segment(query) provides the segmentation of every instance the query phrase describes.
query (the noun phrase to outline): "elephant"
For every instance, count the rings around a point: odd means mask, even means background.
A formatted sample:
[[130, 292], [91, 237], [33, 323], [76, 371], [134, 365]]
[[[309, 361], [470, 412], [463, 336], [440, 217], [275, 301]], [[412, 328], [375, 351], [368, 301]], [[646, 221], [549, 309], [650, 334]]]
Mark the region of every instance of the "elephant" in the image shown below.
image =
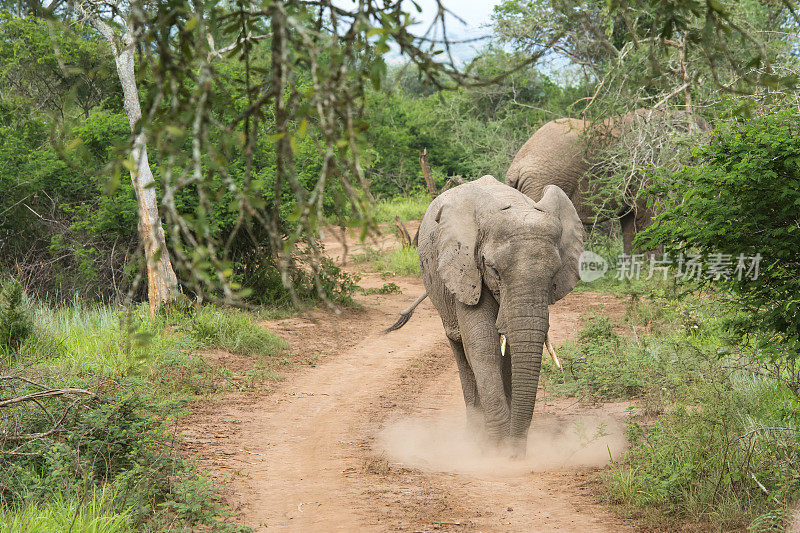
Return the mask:
[[[570, 198], [584, 224], [599, 222], [596, 209], [591, 200], [598, 194], [597, 176], [602, 170], [602, 152], [599, 148], [618, 138], [623, 131], [638, 127], [649, 120], [656, 118], [669, 120], [680, 125], [705, 131], [710, 128], [704, 119], [684, 111], [673, 111], [668, 115], [665, 111], [640, 109], [633, 112], [608, 119], [596, 127], [599, 132], [598, 138], [600, 146], [591, 145], [586, 134], [592, 124], [587, 121], [569, 118], [557, 119], [547, 123], [537, 130], [519, 150], [506, 173], [506, 183], [536, 201], [540, 199], [546, 186], [552, 184], [559, 186]], [[624, 196], [636, 198], [627, 205], [609, 200], [605, 206], [615, 212], [620, 221], [623, 237], [623, 247], [626, 254], [632, 253], [634, 238], [637, 232], [649, 225], [654, 214], [646, 199], [641, 197], [635, 189]]]
[[[545, 187], [541, 200], [537, 202], [490, 176], [446, 190], [431, 203], [421, 223], [419, 234], [419, 258], [425, 288], [440, 316], [458, 368], [470, 426], [482, 428], [490, 442], [510, 452], [513, 457], [524, 457], [537, 390], [543, 349], [549, 327], [548, 306], [568, 294], [579, 279], [579, 257], [583, 251], [584, 229], [577, 212], [566, 194], [556, 185]], [[426, 297], [423, 293], [389, 330], [397, 329], [407, 322], [414, 308]]]

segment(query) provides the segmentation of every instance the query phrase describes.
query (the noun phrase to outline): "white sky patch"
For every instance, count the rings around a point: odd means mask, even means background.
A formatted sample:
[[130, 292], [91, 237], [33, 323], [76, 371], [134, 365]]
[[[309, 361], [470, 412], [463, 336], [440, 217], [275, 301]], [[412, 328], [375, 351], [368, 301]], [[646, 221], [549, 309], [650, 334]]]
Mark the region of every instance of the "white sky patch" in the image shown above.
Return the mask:
[[[487, 39], [468, 43], [455, 44], [450, 47], [456, 62], [466, 62], [476, 55], [477, 51], [488, 43], [488, 38], [492, 35], [491, 16], [494, 6], [498, 4], [501, 0], [443, 0], [442, 5], [456, 15], [446, 14], [446, 20], [447, 36], [450, 41], [460, 41], [483, 37]], [[404, 9], [419, 23], [411, 26], [411, 31], [418, 35], [423, 35], [429, 28], [437, 13], [438, 8], [436, 0], [417, 0], [416, 2], [423, 11], [419, 12], [410, 0], [404, 0], [403, 5]], [[355, 0], [335, 0], [335, 4], [343, 8], [350, 9], [356, 5]], [[387, 57], [388, 61], [394, 63], [404, 61], [397, 51], [392, 51]], [[440, 27], [436, 27], [428, 36], [439, 40], [443, 37]]]

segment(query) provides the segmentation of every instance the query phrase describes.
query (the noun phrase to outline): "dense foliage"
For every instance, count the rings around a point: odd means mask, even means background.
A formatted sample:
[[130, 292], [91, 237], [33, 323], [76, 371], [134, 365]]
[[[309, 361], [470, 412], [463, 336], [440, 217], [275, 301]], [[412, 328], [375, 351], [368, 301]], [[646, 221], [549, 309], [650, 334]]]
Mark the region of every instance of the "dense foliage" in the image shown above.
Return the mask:
[[[57, 301], [75, 297], [121, 297], [141, 270], [136, 255], [138, 243], [136, 203], [131, 183], [118, 163], [130, 135], [112, 59], [95, 38], [32, 19], [15, 19], [6, 14], [0, 26], [0, 52], [7, 67], [0, 75], [0, 82], [5, 88], [0, 99], [0, 185], [5, 192], [0, 202], [0, 253], [3, 269], [19, 278], [35, 295]], [[366, 92], [364, 172], [374, 196], [389, 198], [424, 188], [417, 156], [426, 148], [435, 177], [442, 183], [449, 176], [476, 177], [488, 173], [501, 177], [515, 150], [537, 125], [565, 112], [581, 91], [561, 88], [533, 69], [520, 70], [494, 86], [441, 90], [429, 84], [413, 66], [395, 67], [386, 75], [381, 89]], [[251, 291], [251, 300], [264, 303], [288, 298], [266, 232], [253, 225], [248, 233], [240, 231], [239, 210], [223, 176], [214, 174], [209, 179], [209, 235], [218, 241], [230, 243], [236, 281]], [[273, 140], [265, 135], [258, 138], [251, 157], [239, 149], [227, 153], [227, 177], [243, 187], [247, 165], [251, 174], [249, 194], [271, 203], [275, 186], [276, 161], [271, 151]], [[215, 80], [220, 97], [214, 116], [222, 124], [232, 123], [248, 104], [241, 87], [226, 81], [246, 74], [235, 59], [218, 59], [215, 67], [222, 75]], [[296, 179], [310, 194], [316, 183], [324, 158], [314, 134], [293, 142]], [[496, 76], [519, 60], [501, 51], [488, 50], [474, 59], [472, 70], [484, 77]], [[329, 298], [347, 298], [349, 281], [331, 265], [322, 265], [322, 283]], [[198, 214], [197, 188], [189, 186], [176, 191], [173, 200], [179, 215], [190, 218]], [[292, 269], [296, 292], [303, 298], [315, 298], [317, 285], [299, 265]], [[162, 192], [170, 164], [160, 153], [158, 143], [151, 147], [151, 165]], [[280, 217], [287, 225], [297, 209], [291, 186], [283, 184], [280, 194]], [[341, 204], [340, 189], [326, 189], [322, 203], [323, 214], [332, 216]], [[220, 128], [211, 128], [209, 135], [224, 146], [227, 141]], [[50, 34], [55, 31], [60, 50], [70, 52], [56, 58]], [[64, 78], [59, 62], [69, 71], [83, 74]], [[260, 126], [267, 132], [273, 126], [266, 116]], [[77, 103], [69, 94], [92, 94]], [[43, 90], [56, 84], [55, 94], [44, 95]], [[143, 86], [149, 85], [151, 73], [143, 73]], [[188, 281], [192, 273], [184, 271], [183, 280]], [[253, 53], [265, 53], [263, 44]], [[144, 297], [141, 286], [136, 298]]]
[[[709, 145], [696, 153], [697, 162], [654, 189], [664, 203], [664, 211], [640, 239], [647, 246], [663, 245], [674, 256], [696, 254], [702, 257], [707, 265], [717, 263], [725, 266], [726, 275], [705, 275], [703, 279], [737, 295], [738, 301], [749, 313], [749, 319], [739, 324], [743, 331], [764, 330], [772, 336], [764, 346], [769, 355], [776, 358], [789, 357], [794, 360], [800, 352], [800, 231], [798, 211], [800, 204], [800, 116], [790, 112], [779, 112], [753, 120], [736, 122], [717, 131]], [[746, 272], [735, 270], [741, 257], [760, 257], [757, 273], [748, 263]]]

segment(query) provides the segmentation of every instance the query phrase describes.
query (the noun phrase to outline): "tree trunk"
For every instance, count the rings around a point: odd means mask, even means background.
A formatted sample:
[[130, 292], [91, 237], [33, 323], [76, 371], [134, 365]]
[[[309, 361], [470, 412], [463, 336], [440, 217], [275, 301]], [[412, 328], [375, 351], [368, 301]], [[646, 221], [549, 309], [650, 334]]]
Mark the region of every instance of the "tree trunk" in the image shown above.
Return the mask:
[[148, 161], [146, 133], [143, 129], [136, 135], [136, 126], [142, 115], [135, 78], [134, 63], [135, 41], [132, 28], [129, 23], [119, 47], [112, 29], [95, 15], [92, 22], [108, 42], [113, 54], [124, 97], [124, 108], [129, 121], [131, 131], [135, 136], [131, 152], [132, 168], [130, 173], [138, 205], [138, 229], [143, 245], [147, 264], [148, 298], [151, 313], [155, 313], [159, 306], [174, 296], [177, 289], [177, 279], [172, 266], [159, 213], [154, 178]]
[[432, 175], [430, 167], [428, 163], [428, 153], [426, 148], [419, 156], [419, 160], [420, 164], [423, 174], [431, 199], [435, 199], [438, 195], [438, 192], [434, 181]]

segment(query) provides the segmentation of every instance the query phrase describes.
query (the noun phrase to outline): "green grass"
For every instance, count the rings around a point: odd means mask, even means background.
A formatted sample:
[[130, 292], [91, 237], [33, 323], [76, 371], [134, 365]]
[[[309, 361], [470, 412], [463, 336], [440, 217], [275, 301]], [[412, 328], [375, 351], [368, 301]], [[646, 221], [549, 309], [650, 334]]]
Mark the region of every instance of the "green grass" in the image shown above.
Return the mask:
[[379, 251], [372, 248], [367, 248], [363, 253], [353, 256], [354, 263], [369, 263], [378, 271], [387, 276], [394, 275], [411, 276], [420, 275], [420, 266], [417, 246], [403, 247], [398, 246], [390, 250]]
[[166, 323], [162, 317], [151, 317], [145, 305], [138, 306], [126, 311], [118, 311], [106, 306], [88, 305], [77, 302], [71, 306], [58, 308], [40, 307], [34, 311], [34, 335], [21, 348], [21, 357], [28, 362], [75, 374], [112, 375], [126, 375], [138, 372], [146, 364], [162, 357], [191, 349], [196, 344], [188, 336], [180, 334], [165, 334]]
[[31, 505], [19, 511], [5, 509], [0, 505], [0, 533], [50, 533], [59, 532], [114, 533], [125, 533], [134, 531], [130, 523], [129, 513], [118, 513], [113, 510], [113, 498], [108, 490], [101, 490], [88, 496], [88, 503], [82, 502], [79, 498], [56, 495], [46, 503], [39, 505]]
[[97, 305], [93, 306], [77, 302], [71, 306], [58, 308], [41, 306], [34, 311], [34, 335], [22, 346], [20, 356], [26, 362], [73, 374], [110, 375], [129, 375], [144, 372], [158, 366], [161, 362], [184, 358], [197, 348], [218, 348], [242, 355], [269, 356], [276, 355], [289, 346], [284, 341], [257, 323], [257, 318], [242, 310], [205, 306], [183, 312], [169, 312], [165, 315], [151, 316], [146, 306], [140, 305], [125, 311]]
[[420, 274], [420, 265], [417, 247], [411, 246], [406, 248], [398, 247], [384, 254], [378, 264], [378, 268], [382, 271], [390, 274], [410, 276]]
[[420, 195], [409, 197], [396, 197], [391, 199], [379, 200], [376, 204], [373, 213], [376, 222], [393, 222], [398, 215], [402, 221], [415, 220], [421, 220], [431, 202], [429, 195]]
[[213, 347], [222, 349], [241, 355], [251, 354], [263, 356], [273, 356], [288, 348], [288, 344], [282, 339], [256, 323], [250, 315], [240, 310], [234, 309], [223, 309], [206, 306], [196, 311], [186, 323], [192, 337], [204, 347]]
[[[232, 388], [255, 387], [267, 380], [280, 380], [277, 367], [295, 363], [295, 358], [279, 357], [289, 345], [259, 324], [267, 312], [253, 313], [210, 305], [199, 307], [168, 307], [153, 317], [145, 305], [122, 309], [79, 302], [63, 307], [36, 305], [26, 299], [15, 322], [32, 324], [32, 333], [23, 337], [18, 351], [0, 350], [0, 375], [6, 376], [0, 387], [11, 398], [23, 397], [44, 387], [58, 389], [69, 387], [90, 390], [93, 395], [43, 397], [39, 402], [18, 402], [3, 411], [0, 422], [16, 439], [0, 438], [0, 532], [76, 531], [105, 532], [172, 529], [189, 530], [202, 524], [214, 530], [236, 530], [222, 521], [230, 514], [220, 505], [214, 484], [178, 453], [172, 425], [192, 395], [205, 395]], [[238, 376], [230, 369], [210, 364], [196, 351], [201, 348], [220, 348], [252, 360], [252, 369], [237, 367]], [[44, 432], [42, 437], [29, 439], [24, 436]], [[58, 419], [58, 430], [47, 432]]]
[[[375, 222], [380, 223], [393, 223], [397, 215], [404, 222], [411, 220], [421, 220], [431, 202], [430, 196], [426, 193], [422, 193], [404, 197], [400, 196], [391, 198], [380, 199], [376, 201], [371, 213]], [[348, 226], [357, 226], [362, 222], [360, 218], [350, 217], [345, 219]], [[325, 219], [328, 224], [338, 224], [338, 218], [330, 216]]]

